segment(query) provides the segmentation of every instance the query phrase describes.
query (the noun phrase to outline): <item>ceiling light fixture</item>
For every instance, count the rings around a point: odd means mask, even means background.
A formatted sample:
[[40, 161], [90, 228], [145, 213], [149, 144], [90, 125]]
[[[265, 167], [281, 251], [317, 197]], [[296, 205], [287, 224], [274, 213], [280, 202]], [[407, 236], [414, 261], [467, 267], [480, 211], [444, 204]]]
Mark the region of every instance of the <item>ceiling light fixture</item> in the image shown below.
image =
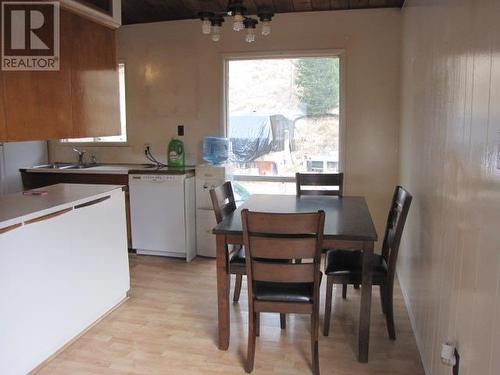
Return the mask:
[[221, 28], [224, 21], [224, 18], [220, 15], [214, 15], [211, 20], [212, 38], [213, 42], [217, 42], [220, 40], [221, 36]]
[[262, 25], [261, 32], [262, 36], [267, 36], [271, 34], [271, 25], [270, 23], [272, 18], [274, 14], [269, 12], [262, 12], [258, 14], [258, 16]]
[[200, 11], [199, 16], [202, 22], [202, 33], [207, 35], [211, 33], [211, 19], [215, 16], [214, 13], [210, 12], [201, 12]]
[[[257, 19], [246, 15], [247, 13], [247, 9], [243, 4], [243, 0], [229, 0], [226, 12], [200, 12], [199, 16], [202, 22], [202, 34], [211, 35], [211, 39], [215, 42], [219, 41], [221, 37], [221, 27], [224, 21], [224, 17], [232, 17], [232, 29], [238, 32], [244, 29], [246, 30], [245, 37], [245, 41], [250, 43], [255, 41], [255, 33], [256, 27], [259, 22]], [[261, 9], [257, 15], [262, 25], [261, 35], [268, 36], [271, 32], [271, 26], [270, 24], [274, 13], [266, 9]]]
[[251, 43], [255, 41], [255, 32], [256, 26], [258, 22], [257, 20], [250, 18], [245, 18], [244, 22], [244, 26], [246, 31], [245, 41], [249, 43]]

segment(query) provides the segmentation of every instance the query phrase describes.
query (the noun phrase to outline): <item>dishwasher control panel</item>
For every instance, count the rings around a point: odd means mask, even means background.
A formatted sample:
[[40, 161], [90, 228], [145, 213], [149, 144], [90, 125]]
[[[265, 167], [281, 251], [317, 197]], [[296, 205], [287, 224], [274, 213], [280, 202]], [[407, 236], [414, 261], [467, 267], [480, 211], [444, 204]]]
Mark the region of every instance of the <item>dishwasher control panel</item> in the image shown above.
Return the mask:
[[181, 177], [183, 176], [169, 175], [156, 175], [149, 174], [145, 175], [130, 175], [129, 181], [133, 181], [154, 182], [158, 182], [175, 181], [183, 178]]

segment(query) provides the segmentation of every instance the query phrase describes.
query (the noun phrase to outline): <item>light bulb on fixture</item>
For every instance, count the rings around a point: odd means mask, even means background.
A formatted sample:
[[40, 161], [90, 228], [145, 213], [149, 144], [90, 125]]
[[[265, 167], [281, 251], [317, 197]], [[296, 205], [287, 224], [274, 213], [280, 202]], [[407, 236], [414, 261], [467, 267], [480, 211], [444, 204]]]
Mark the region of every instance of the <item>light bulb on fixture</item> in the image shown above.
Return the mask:
[[235, 31], [239, 31], [243, 29], [244, 29], [244, 18], [245, 20], [244, 14], [245, 14], [247, 10], [243, 5], [242, 0], [235, 0], [231, 1], [228, 7], [228, 14], [232, 16], [233, 18], [233, 30]]
[[235, 31], [239, 31], [243, 29], [244, 29], [244, 22], [243, 24], [244, 18], [242, 14], [235, 14], [233, 18], [233, 30]]
[[264, 21], [262, 24], [262, 30], [261, 32], [263, 36], [266, 36], [271, 34], [271, 26], [269, 21]]
[[210, 20], [203, 20], [202, 23], [202, 33], [207, 35], [211, 33], [211, 25]]
[[200, 11], [199, 16], [202, 21], [202, 33], [206, 35], [210, 34], [212, 25], [211, 23], [211, 19], [214, 15], [213, 13], [209, 12], [201, 12]]
[[213, 27], [212, 28], [212, 41], [217, 42], [219, 41], [221, 36], [220, 31], [221, 30], [220, 26], [215, 26]]
[[257, 20], [250, 18], [245, 18], [244, 23], [245, 28], [246, 30], [245, 41], [249, 43], [251, 43], [255, 41], [255, 29], [258, 22]]
[[268, 11], [265, 11], [258, 14], [259, 18], [262, 23], [262, 26], [261, 33], [263, 36], [267, 36], [271, 34], [271, 23], [270, 25], [271, 20], [274, 15], [273, 13]]
[[252, 28], [248, 29], [247, 28], [247, 32], [245, 36], [245, 41], [249, 43], [251, 43], [255, 41], [255, 34], [254, 29], [250, 29]]
[[221, 27], [224, 20], [223, 16], [219, 15], [214, 15], [211, 20], [212, 36], [212, 41], [217, 42], [220, 40], [221, 36]]

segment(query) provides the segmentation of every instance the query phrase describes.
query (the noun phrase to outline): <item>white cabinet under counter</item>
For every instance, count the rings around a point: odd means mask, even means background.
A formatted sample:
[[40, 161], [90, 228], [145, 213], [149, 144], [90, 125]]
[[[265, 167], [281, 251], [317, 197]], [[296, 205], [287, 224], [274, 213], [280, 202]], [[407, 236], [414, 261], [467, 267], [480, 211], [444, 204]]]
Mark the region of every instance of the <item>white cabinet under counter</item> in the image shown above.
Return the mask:
[[38, 366], [125, 299], [130, 286], [124, 192], [120, 186], [104, 185], [59, 184], [39, 189], [44, 192], [39, 196], [17, 194], [0, 197], [0, 293], [2, 300], [0, 307], [0, 374], [6, 375], [27, 373]]

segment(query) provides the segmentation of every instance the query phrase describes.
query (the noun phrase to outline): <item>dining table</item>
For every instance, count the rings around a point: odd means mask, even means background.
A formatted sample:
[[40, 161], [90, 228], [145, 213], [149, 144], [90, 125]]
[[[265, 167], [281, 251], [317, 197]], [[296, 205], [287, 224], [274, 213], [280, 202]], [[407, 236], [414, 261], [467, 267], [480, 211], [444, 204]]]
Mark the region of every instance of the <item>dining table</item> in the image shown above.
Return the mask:
[[241, 210], [246, 208], [251, 211], [282, 213], [297, 213], [325, 211], [325, 219], [323, 243], [323, 249], [335, 249], [358, 250], [363, 251], [362, 264], [362, 275], [361, 294], [358, 335], [358, 361], [364, 363], [368, 362], [370, 327], [370, 320], [372, 289], [372, 266], [374, 250], [374, 243], [377, 239], [377, 233], [371, 215], [364, 197], [352, 196], [307, 196], [264, 194], [251, 195], [251, 196], [231, 214], [230, 214], [212, 230], [216, 237], [217, 306], [218, 310], [218, 349], [227, 350], [229, 346], [230, 336], [230, 300], [229, 245], [243, 245], [243, 236], [241, 216]]

